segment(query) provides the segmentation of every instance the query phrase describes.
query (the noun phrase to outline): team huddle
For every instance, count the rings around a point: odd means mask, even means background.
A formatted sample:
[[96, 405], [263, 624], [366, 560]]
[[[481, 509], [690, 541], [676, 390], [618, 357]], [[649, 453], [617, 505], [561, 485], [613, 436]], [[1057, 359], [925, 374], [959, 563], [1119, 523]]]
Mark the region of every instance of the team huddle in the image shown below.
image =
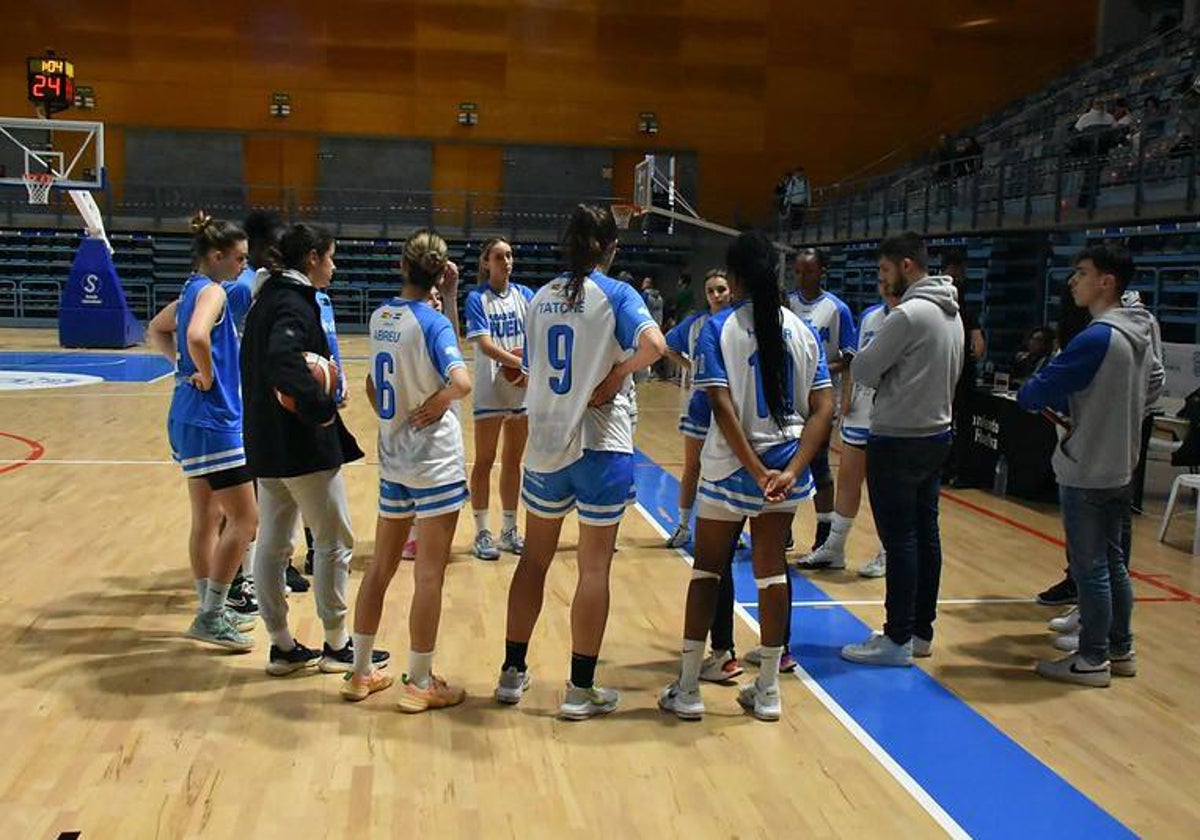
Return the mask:
[[[665, 337], [636, 290], [608, 276], [618, 248], [618, 227], [609, 209], [580, 204], [572, 213], [561, 244], [567, 270], [535, 292], [512, 281], [513, 251], [506, 239], [489, 240], [480, 257], [480, 284], [466, 296], [466, 336], [458, 335], [458, 271], [438, 234], [418, 229], [404, 242], [399, 293], [372, 313], [366, 396], [378, 421], [379, 486], [375, 552], [359, 588], [351, 622], [346, 594], [354, 541], [341, 467], [364, 456], [339, 413], [352, 394], [339, 359], [330, 298], [336, 242], [326, 230], [259, 213], [240, 226], [197, 216], [194, 275], [149, 328], [150, 343], [177, 363], [176, 383], [167, 424], [172, 452], [188, 480], [193, 522], [188, 549], [200, 604], [188, 636], [237, 651], [251, 650], [254, 615], [234, 607], [229, 592], [250, 578], [271, 643], [266, 672], [277, 677], [312, 668], [345, 675], [341, 695], [354, 702], [393, 687], [389, 653], [374, 646], [388, 587], [403, 557], [415, 558], [408, 661], [398, 689], [400, 710], [412, 713], [457, 705], [466, 691], [433, 671], [445, 574], [460, 511], [471, 503], [475, 521], [474, 556], [495, 561], [504, 550], [519, 556], [508, 594], [505, 650], [494, 694], [499, 703], [518, 704], [532, 683], [527, 657], [565, 515], [579, 516], [578, 581], [571, 606], [571, 662], [560, 716], [575, 721], [614, 711], [620, 696], [595, 679], [609, 608], [609, 579], [618, 526], [635, 496], [633, 438], [638, 410], [633, 376], [666, 354], [686, 372], [680, 427], [686, 445], [677, 528], [668, 546], [694, 545], [679, 675], [659, 696], [659, 707], [686, 720], [703, 716], [700, 681], [725, 682], [744, 673], [733, 646], [731, 563], [748, 522], [760, 614], [761, 646], [744, 657], [760, 671], [738, 694], [739, 703], [762, 721], [780, 718], [779, 674], [796, 668], [790, 646], [791, 585], [786, 566], [796, 508], [811, 497], [817, 508], [817, 539], [798, 567], [844, 569], [847, 538], [867, 479], [883, 546], [859, 574], [888, 577], [888, 621], [883, 631], [841, 651], [848, 661], [902, 666], [930, 653], [941, 559], [936, 517], [936, 482], [951, 441], [950, 404], [963, 360], [963, 328], [950, 278], [928, 276], [923, 243], [911, 234], [886, 241], [880, 252], [880, 301], [855, 324], [845, 304], [820, 288], [824, 258], [811, 249], [797, 256], [797, 291], [781, 291], [776, 244], [759, 232], [742, 233], [728, 248], [726, 266], [705, 278], [707, 311], [685, 318]], [[320, 652], [301, 643], [289, 630], [286, 594], [292, 542], [300, 517], [311, 536], [313, 588], [325, 638]], [[496, 540], [488, 522], [490, 473], [499, 453], [503, 522]], [[458, 402], [472, 394], [475, 462], [468, 475]], [[836, 491], [828, 460], [830, 431], [840, 415], [842, 448]], [[460, 350], [463, 339], [475, 344], [473, 377]], [[527, 508], [525, 535], [517, 527], [518, 496]]]

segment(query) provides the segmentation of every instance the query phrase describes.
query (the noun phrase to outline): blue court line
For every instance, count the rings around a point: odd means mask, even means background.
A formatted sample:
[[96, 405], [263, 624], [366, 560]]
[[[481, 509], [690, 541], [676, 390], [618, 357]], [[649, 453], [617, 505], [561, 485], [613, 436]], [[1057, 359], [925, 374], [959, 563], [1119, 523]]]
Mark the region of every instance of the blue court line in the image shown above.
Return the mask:
[[89, 353], [46, 351], [0, 351], [0, 370], [30, 373], [58, 373], [96, 376], [111, 382], [150, 382], [174, 371], [173, 367], [163, 356], [141, 353]]
[[[1060, 840], [1063, 836], [1135, 837], [1130, 830], [920, 668], [879, 668], [850, 664], [838, 656], [842, 645], [863, 640], [872, 629], [806, 578], [791, 572], [794, 601], [831, 601], [830, 608], [791, 609], [792, 652], [819, 686], [930, 795], [959, 826], [973, 837]], [[635, 455], [638, 501], [668, 534], [677, 524], [678, 480], [639, 451]], [[757, 592], [748, 556], [742, 551], [732, 564], [737, 602], [757, 602]], [[757, 619], [757, 608], [748, 610]]]

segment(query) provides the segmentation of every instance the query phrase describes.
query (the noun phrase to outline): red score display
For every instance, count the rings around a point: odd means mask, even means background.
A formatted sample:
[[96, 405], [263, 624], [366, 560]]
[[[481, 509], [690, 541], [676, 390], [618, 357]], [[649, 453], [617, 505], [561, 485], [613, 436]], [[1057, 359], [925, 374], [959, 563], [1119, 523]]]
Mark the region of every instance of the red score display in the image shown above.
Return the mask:
[[73, 105], [75, 96], [74, 67], [71, 62], [50, 54], [39, 57], [31, 57], [27, 59], [27, 97], [29, 101], [46, 109], [47, 113], [55, 113], [65, 110]]

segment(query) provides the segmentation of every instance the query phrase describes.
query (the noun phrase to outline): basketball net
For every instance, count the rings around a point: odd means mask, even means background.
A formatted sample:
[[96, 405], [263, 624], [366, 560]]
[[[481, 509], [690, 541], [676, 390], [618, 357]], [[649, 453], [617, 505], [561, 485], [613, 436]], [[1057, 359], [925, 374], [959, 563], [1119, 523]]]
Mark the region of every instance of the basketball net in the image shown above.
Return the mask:
[[48, 205], [49, 197], [55, 178], [53, 173], [45, 173], [24, 173], [24, 180], [28, 193], [30, 205]]
[[611, 208], [614, 218], [619, 229], [628, 229], [632, 218], [641, 210], [636, 204], [614, 203]]

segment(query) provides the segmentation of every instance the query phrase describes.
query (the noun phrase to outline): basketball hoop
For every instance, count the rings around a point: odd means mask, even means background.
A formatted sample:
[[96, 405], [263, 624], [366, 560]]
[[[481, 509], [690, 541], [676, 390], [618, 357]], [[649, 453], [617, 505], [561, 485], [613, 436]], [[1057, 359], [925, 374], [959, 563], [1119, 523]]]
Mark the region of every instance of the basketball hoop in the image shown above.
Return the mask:
[[29, 198], [29, 205], [45, 205], [49, 203], [49, 195], [55, 180], [54, 174], [47, 172], [26, 172], [23, 177]]
[[641, 212], [641, 208], [634, 204], [618, 203], [614, 203], [611, 208], [614, 218], [619, 229], [628, 229], [631, 221], [633, 217]]

